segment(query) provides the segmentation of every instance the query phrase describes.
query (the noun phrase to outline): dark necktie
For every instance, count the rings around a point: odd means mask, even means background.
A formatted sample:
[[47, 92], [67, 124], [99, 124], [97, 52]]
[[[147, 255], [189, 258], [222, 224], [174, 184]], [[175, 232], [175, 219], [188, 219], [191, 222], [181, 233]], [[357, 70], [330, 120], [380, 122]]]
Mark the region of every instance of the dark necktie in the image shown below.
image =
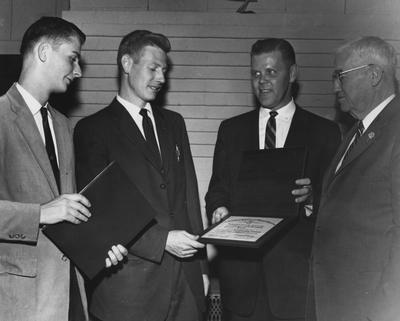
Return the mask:
[[270, 117], [268, 121], [266, 126], [265, 139], [265, 144], [264, 148], [267, 149], [271, 149], [276, 148], [276, 121], [275, 117], [279, 114], [275, 111], [270, 111]]
[[364, 127], [362, 121], [358, 121], [357, 129], [355, 135], [354, 139], [350, 145], [349, 146], [343, 157], [342, 163], [342, 165], [345, 159], [350, 153], [350, 152], [354, 147], [363, 133], [364, 131]]
[[[69, 305], [69, 321], [85, 321], [85, 315], [83, 309], [76, 273], [73, 264], [70, 264], [70, 289], [69, 298], [70, 296]], [[60, 186], [60, 178], [56, 155], [55, 151], [55, 147], [51, 133], [48, 118], [48, 110], [46, 107], [42, 107], [40, 110], [42, 118], [43, 127], [45, 139], [45, 145], [46, 149], [57, 185], [59, 192], [61, 191]]]
[[43, 127], [45, 139], [45, 145], [48, 156], [57, 185], [59, 191], [60, 193], [60, 178], [56, 155], [55, 148], [50, 128], [48, 118], [48, 110], [46, 107], [42, 107], [40, 110], [42, 118]]
[[142, 122], [143, 130], [144, 132], [147, 145], [151, 151], [161, 159], [159, 149], [157, 143], [153, 126], [152, 122], [149, 116], [148, 117], [147, 109], [143, 108], [142, 107], [139, 113], [142, 117]]

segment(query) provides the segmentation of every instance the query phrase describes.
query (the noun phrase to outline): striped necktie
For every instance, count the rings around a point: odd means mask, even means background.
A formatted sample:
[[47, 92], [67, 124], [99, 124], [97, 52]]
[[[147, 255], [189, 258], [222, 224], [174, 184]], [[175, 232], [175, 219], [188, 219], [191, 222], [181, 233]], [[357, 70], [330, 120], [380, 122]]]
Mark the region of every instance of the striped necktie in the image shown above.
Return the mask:
[[264, 148], [267, 149], [272, 149], [276, 147], [276, 121], [275, 117], [279, 114], [275, 111], [270, 111], [270, 117], [268, 121], [266, 126], [265, 139], [265, 143]]
[[343, 163], [345, 159], [350, 153], [350, 152], [354, 147], [358, 141], [359, 139], [362, 135], [364, 131], [364, 127], [362, 121], [358, 121], [357, 129], [353, 140], [351, 144], [349, 146], [343, 157], [342, 162]]

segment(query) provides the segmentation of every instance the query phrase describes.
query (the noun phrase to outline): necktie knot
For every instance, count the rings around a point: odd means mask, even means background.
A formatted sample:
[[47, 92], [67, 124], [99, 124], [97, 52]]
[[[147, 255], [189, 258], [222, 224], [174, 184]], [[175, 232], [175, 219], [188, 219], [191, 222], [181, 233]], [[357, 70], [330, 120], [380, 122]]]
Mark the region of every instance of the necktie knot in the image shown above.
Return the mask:
[[269, 116], [275, 118], [278, 114], [278, 112], [277, 112], [273, 110], [272, 112], [271, 110], [269, 114], [271, 115]]
[[141, 108], [139, 113], [143, 118], [148, 117], [147, 110], [146, 108]]
[[357, 131], [357, 135], [361, 136], [363, 134], [364, 130], [364, 126], [362, 121], [358, 121]]
[[43, 118], [47, 117], [45, 118], [47, 118], [48, 114], [48, 109], [45, 107], [41, 107], [40, 110], [40, 112]]

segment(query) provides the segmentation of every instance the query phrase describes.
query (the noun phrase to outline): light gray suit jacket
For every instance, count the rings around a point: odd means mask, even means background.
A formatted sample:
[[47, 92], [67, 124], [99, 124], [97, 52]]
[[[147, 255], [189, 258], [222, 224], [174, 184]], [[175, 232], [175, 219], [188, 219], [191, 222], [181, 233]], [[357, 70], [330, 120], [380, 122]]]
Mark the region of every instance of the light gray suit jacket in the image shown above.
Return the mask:
[[[53, 199], [59, 194], [47, 153], [33, 116], [14, 84], [5, 95], [0, 98], [0, 320], [5, 321], [64, 321], [68, 321], [69, 287], [69, 261], [42, 232], [39, 225], [40, 205]], [[61, 114], [50, 107], [57, 144], [61, 185], [61, 193], [72, 193], [75, 188], [73, 148], [71, 134], [67, 119]], [[83, 289], [83, 279], [79, 278], [84, 305], [86, 308], [86, 299]]]

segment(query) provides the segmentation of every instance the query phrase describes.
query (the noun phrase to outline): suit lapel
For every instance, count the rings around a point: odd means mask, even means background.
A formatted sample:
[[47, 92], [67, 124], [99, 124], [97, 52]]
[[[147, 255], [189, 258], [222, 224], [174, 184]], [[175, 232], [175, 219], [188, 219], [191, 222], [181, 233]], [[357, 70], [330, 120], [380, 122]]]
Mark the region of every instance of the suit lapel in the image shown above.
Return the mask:
[[58, 189], [47, 153], [42, 139], [32, 114], [29, 109], [24, 100], [14, 85], [9, 91], [8, 94], [12, 102], [12, 107], [16, 115], [15, 123], [25, 140], [31, 152], [45, 176], [54, 195], [58, 195]]
[[324, 177], [323, 182], [323, 190], [325, 190], [330, 185], [334, 178], [337, 173], [336, 174], [336, 169], [340, 160], [343, 156], [344, 152], [349, 144], [357, 129], [357, 125], [355, 124], [349, 131], [345, 136], [329, 166]]
[[296, 108], [289, 130], [284, 146], [285, 147], [293, 147], [304, 146], [307, 141], [307, 129], [309, 128], [308, 123], [308, 119], [305, 114], [301, 109], [296, 106]]
[[172, 131], [168, 129], [168, 125], [165, 119], [162, 114], [157, 108], [153, 108], [153, 113], [155, 120], [157, 133], [161, 151], [163, 167], [167, 173], [168, 172], [170, 161], [169, 157], [173, 152], [172, 148], [174, 147], [179, 148], [176, 146], [174, 146], [174, 142], [169, 138], [171, 138], [170, 134]]
[[240, 130], [243, 134], [243, 150], [258, 150], [260, 145], [259, 144], [259, 113], [260, 113], [259, 109], [257, 109], [249, 113], [249, 121], [243, 123], [246, 127]]
[[386, 124], [392, 117], [392, 115], [396, 110], [397, 99], [395, 99], [390, 102], [374, 120], [360, 138], [357, 143], [346, 157], [337, 172], [335, 172], [338, 164], [349, 144], [357, 129], [357, 124], [355, 124], [348, 134], [338, 150], [338, 151], [333, 160], [329, 169], [329, 175], [326, 180], [325, 188], [329, 188], [329, 186], [342, 171], [359, 157], [377, 140]]
[[67, 148], [68, 144], [66, 140], [71, 138], [64, 135], [70, 131], [65, 127], [64, 123], [60, 121], [59, 117], [53, 112], [51, 106], [50, 106], [49, 110], [51, 114], [53, 123], [53, 127], [55, 135], [56, 141], [55, 143], [57, 147], [58, 161], [60, 177], [60, 189], [59, 193], [61, 194], [63, 190], [65, 174], [68, 170], [69, 163], [67, 163], [71, 157], [68, 153], [68, 149]]
[[[340, 167], [336, 173], [337, 175], [352, 162], [371, 145], [380, 134], [381, 130], [382, 122], [376, 122], [374, 121], [363, 134], [358, 140], [357, 142], [346, 157]], [[355, 130], [350, 139], [355, 135]], [[349, 145], [350, 141], [349, 141], [345, 148]], [[341, 156], [343, 156], [344, 150]], [[354, 126], [357, 127], [357, 124]]]
[[145, 157], [156, 169], [160, 169], [160, 163], [156, 156], [147, 146], [146, 142], [142, 134], [134, 121], [127, 110], [115, 99], [110, 106], [110, 111], [112, 115], [112, 120], [115, 124], [118, 129], [123, 133], [126, 138], [142, 152]]

